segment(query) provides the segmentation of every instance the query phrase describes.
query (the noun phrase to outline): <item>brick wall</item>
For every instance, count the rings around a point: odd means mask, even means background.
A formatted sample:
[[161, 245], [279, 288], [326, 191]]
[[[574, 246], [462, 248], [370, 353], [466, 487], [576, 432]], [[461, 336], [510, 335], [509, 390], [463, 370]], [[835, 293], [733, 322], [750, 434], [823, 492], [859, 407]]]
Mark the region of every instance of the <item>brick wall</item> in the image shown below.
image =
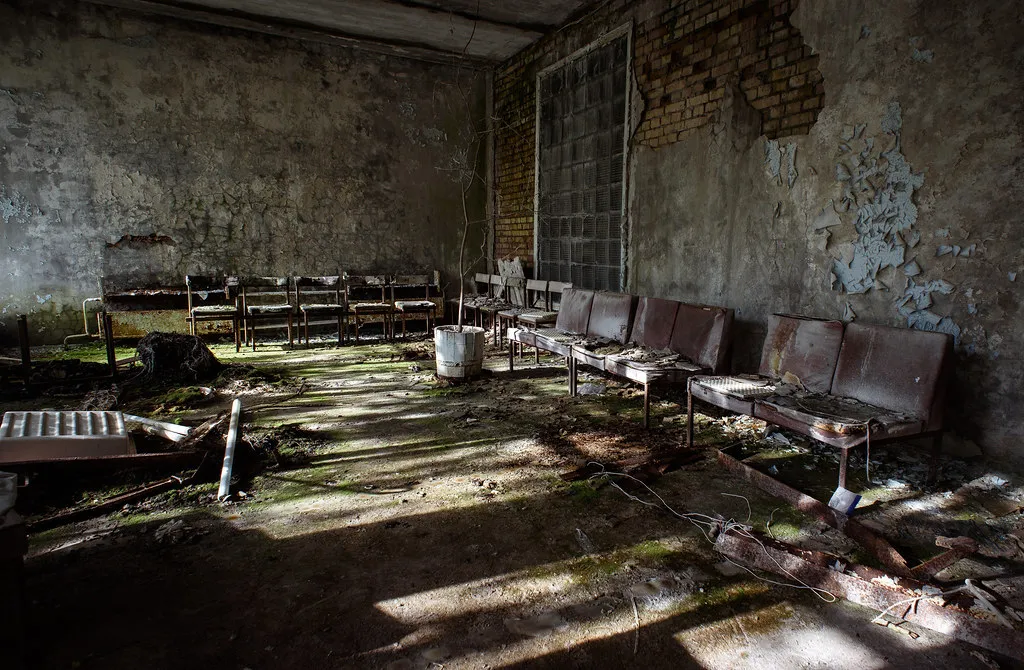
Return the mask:
[[751, 105], [761, 113], [763, 133], [770, 138], [808, 133], [823, 105], [824, 89], [817, 59], [788, 18], [796, 2], [789, 0], [722, 1], [702, 2], [691, 0], [671, 7], [656, 17], [637, 26], [635, 39], [634, 62], [638, 83], [647, 103], [642, 123], [634, 139], [641, 144], [656, 147], [675, 142], [691, 132], [710, 123], [721, 104], [727, 86], [738, 85]]
[[761, 116], [763, 133], [771, 138], [808, 133], [824, 103], [824, 89], [816, 58], [789, 20], [797, 0], [667, 0], [643, 16], [634, 15], [640, 4], [614, 0], [581, 22], [548, 37], [506, 62], [495, 74], [495, 191], [496, 195], [495, 252], [497, 258], [518, 256], [531, 266], [533, 262], [533, 210], [535, 159], [535, 80], [538, 71], [593, 41], [605, 32], [631, 19], [634, 23], [632, 66], [645, 107], [631, 144], [662, 148], [713, 122], [728, 86], [737, 86]]

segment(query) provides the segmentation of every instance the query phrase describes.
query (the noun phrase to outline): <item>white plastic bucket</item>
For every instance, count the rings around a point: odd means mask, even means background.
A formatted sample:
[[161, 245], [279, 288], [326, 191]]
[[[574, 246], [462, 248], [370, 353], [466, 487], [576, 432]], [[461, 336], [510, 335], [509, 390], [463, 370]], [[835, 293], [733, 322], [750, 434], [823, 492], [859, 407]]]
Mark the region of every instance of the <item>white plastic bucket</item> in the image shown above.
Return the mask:
[[485, 329], [479, 327], [463, 326], [460, 332], [456, 326], [438, 326], [434, 331], [437, 375], [441, 377], [460, 379], [473, 379], [481, 374], [483, 362]]

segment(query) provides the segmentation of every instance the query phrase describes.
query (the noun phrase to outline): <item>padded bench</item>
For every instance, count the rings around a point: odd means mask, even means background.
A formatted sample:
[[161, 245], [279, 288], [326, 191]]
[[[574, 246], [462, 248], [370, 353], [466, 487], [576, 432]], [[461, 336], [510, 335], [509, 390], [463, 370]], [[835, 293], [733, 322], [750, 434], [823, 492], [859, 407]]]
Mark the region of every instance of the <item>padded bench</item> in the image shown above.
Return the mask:
[[652, 384], [684, 383], [693, 374], [717, 372], [723, 370], [727, 357], [734, 311], [725, 308], [687, 304], [671, 300], [642, 297], [639, 302], [627, 347], [622, 347], [620, 351], [587, 350], [590, 342], [583, 342], [573, 347], [573, 358], [612, 375], [642, 384], [644, 388], [644, 426], [648, 428], [650, 421], [650, 388]]
[[563, 292], [561, 305], [557, 315], [554, 327], [532, 329], [513, 327], [508, 330], [509, 350], [509, 370], [512, 371], [514, 366], [514, 345], [518, 344], [548, 351], [566, 358], [571, 368], [571, 344], [584, 336], [588, 328], [595, 291], [583, 289], [567, 289]]
[[[952, 339], [946, 334], [875, 325], [852, 323], [844, 328], [841, 322], [786, 315], [773, 315], [763, 350], [758, 375], [725, 377], [693, 377], [689, 384], [687, 445], [693, 445], [693, 398], [799, 432], [841, 450], [839, 486], [846, 489], [848, 453], [851, 448], [913, 437], [933, 437], [933, 458], [940, 448], [945, 397], [952, 370]], [[936, 473], [933, 459], [932, 476]]]

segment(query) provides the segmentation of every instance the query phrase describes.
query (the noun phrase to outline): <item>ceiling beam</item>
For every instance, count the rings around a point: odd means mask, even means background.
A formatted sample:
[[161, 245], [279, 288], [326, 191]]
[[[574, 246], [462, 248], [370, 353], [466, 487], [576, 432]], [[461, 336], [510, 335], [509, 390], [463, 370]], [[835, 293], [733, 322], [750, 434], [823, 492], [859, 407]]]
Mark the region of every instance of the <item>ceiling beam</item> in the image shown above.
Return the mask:
[[[478, 56], [417, 42], [348, 33], [312, 24], [230, 10], [224, 10], [191, 3], [170, 2], [163, 0], [87, 0], [92, 3], [183, 20], [288, 38], [359, 49], [372, 52], [449, 65], [459, 62], [475, 69], [486, 69], [502, 59]], [[542, 35], [509, 25], [472, 19], [465, 19], [508, 32], [514, 31], [519, 37], [533, 41]], [[416, 11], [435, 13], [448, 18], [448, 12], [421, 6]]]
[[501, 28], [512, 29], [525, 32], [536, 33], [538, 38], [547, 32], [558, 26], [554, 25], [537, 23], [516, 23], [486, 19], [472, 13], [463, 10], [443, 8], [431, 3], [418, 0], [386, 0], [390, 4], [405, 7], [413, 11], [438, 13], [447, 16], [453, 16], [469, 21]]

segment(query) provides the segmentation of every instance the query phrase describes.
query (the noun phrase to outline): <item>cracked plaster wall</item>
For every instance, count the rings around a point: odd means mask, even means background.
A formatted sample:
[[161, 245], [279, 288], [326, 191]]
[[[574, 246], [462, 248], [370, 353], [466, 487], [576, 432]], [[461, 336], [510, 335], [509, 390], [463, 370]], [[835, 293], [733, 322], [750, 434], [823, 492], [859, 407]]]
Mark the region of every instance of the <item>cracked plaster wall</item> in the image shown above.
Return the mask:
[[[775, 144], [760, 136], [756, 114], [733, 94], [710, 128], [659, 150], [634, 146], [630, 163], [630, 291], [736, 307], [738, 336], [733, 359], [736, 370], [754, 370], [769, 313], [790, 312], [907, 327], [945, 330], [957, 336], [957, 374], [952, 403], [953, 429], [977, 440], [988, 455], [1024, 464], [1018, 437], [1024, 432], [1024, 366], [1024, 323], [1019, 272], [1024, 262], [1021, 228], [1024, 209], [1024, 82], [1018, 74], [1024, 63], [1024, 8], [994, 0], [967, 4], [915, 2], [893, 3], [802, 1], [791, 19], [818, 56], [825, 87], [825, 107], [808, 136], [781, 137]], [[878, 168], [864, 180], [865, 189], [851, 188], [851, 177], [872, 168]]]
[[[29, 312], [34, 341], [55, 341], [81, 329], [80, 301], [99, 294], [102, 275], [181, 286], [185, 273], [322, 274], [442, 269], [450, 279], [456, 276], [462, 213], [457, 167], [473, 155], [473, 133], [482, 116], [484, 78], [479, 73], [345, 49], [226, 30], [78, 4], [25, 2], [0, 5], [0, 341], [13, 339], [15, 313]], [[470, 216], [483, 218], [483, 188], [470, 191]]]

